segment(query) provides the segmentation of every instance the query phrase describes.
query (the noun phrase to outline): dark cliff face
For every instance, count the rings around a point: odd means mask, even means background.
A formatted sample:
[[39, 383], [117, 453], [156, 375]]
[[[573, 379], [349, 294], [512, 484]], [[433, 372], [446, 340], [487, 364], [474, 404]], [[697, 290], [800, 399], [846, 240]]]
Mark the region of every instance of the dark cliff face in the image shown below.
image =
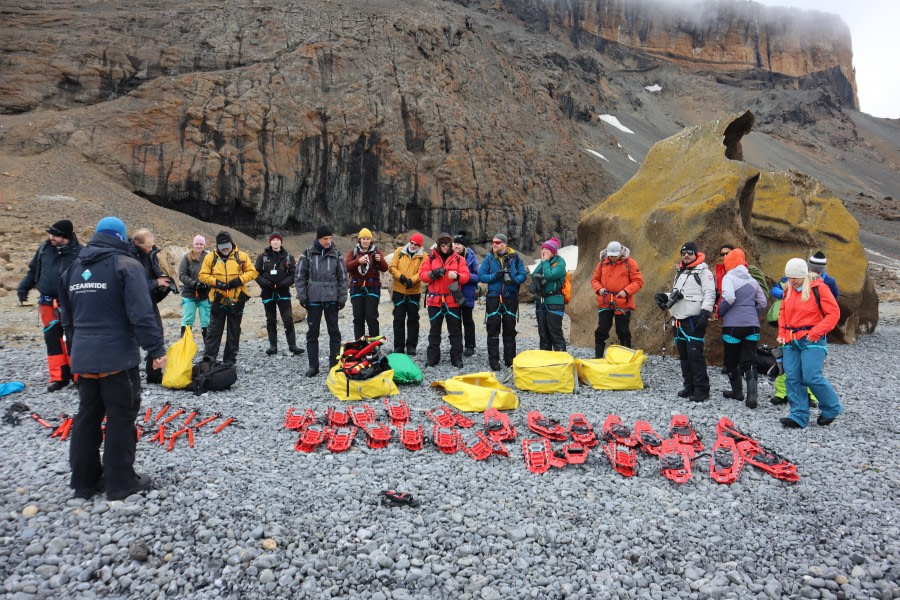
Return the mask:
[[[307, 231], [323, 221], [346, 233], [363, 226], [389, 232], [467, 229], [477, 243], [505, 230], [515, 246], [529, 250], [551, 235], [574, 243], [578, 212], [608, 195], [635, 172], [637, 161], [652, 143], [683, 125], [677, 118], [641, 114], [650, 99], [642, 87], [653, 77], [700, 64], [740, 89], [742, 78], [760, 84], [759, 72], [782, 78], [763, 83], [769, 88], [827, 86], [843, 76], [834, 96], [849, 99], [855, 85], [840, 59], [828, 58], [839, 42], [815, 46], [830, 71], [791, 72], [787, 40], [796, 31], [784, 24], [783, 51], [772, 52], [773, 38], [751, 32], [749, 17], [713, 15], [704, 26], [676, 11], [662, 12], [651, 2], [510, 2], [368, 2], [350, 3], [292, 2], [228, 3], [206, 6], [145, 1], [121, 6], [91, 5], [90, 10], [63, 2], [9, 7], [0, 30], [5, 64], [0, 73], [0, 112], [29, 114], [30, 127], [12, 127], [2, 143], [23, 152], [41, 151], [60, 143], [78, 148], [90, 160], [153, 202], [256, 234], [274, 227]], [[597, 121], [598, 113], [631, 114], [636, 134], [626, 134]], [[765, 37], [770, 45], [761, 67], [748, 53]], [[804, 61], [813, 53], [798, 41]]]

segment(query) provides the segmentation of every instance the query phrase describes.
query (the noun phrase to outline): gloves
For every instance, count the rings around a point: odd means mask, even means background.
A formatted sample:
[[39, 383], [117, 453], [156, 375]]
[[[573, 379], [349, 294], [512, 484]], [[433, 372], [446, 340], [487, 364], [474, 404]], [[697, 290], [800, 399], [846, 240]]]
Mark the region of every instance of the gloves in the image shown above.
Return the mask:
[[229, 289], [234, 289], [240, 287], [242, 284], [242, 280], [238, 277], [234, 278], [228, 282], [227, 287]]
[[444, 276], [446, 272], [446, 269], [442, 267], [437, 268], [431, 271], [430, 276], [433, 279], [438, 279]]
[[711, 311], [705, 309], [701, 309], [699, 316], [702, 321], [707, 321], [711, 315]]
[[408, 288], [411, 287], [412, 283], [410, 279], [404, 275], [399, 276], [399, 280], [402, 284]]
[[504, 276], [504, 272], [503, 271], [499, 271], [495, 273], [494, 272], [493, 277], [494, 281], [500, 281], [502, 280]]
[[18, 296], [18, 300], [20, 304], [24, 304], [26, 302], [27, 298], [27, 293], [25, 294], [19, 294]]
[[340, 301], [338, 302], [337, 303], [337, 308], [339, 311], [344, 309], [346, 303], [344, 301]]
[[228, 287], [225, 282], [219, 281], [217, 279], [215, 286], [218, 289], [223, 290], [228, 289]]
[[413, 287], [414, 283], [411, 279], [407, 278], [405, 278], [405, 280], [404, 284], [406, 287], [408, 289], [412, 287]]
[[668, 297], [666, 293], [660, 292], [655, 294], [655, 301], [658, 307], [662, 310], [666, 310], [668, 301]]

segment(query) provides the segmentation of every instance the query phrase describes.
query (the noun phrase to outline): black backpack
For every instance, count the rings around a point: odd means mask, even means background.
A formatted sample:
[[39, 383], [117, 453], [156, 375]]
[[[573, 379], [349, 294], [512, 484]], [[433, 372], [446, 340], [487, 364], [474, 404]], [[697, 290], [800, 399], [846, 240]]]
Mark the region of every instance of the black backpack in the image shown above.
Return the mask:
[[208, 391], [222, 391], [230, 388], [237, 381], [237, 373], [234, 365], [227, 363], [216, 363], [205, 358], [205, 359], [193, 367], [192, 374], [192, 386], [194, 394], [198, 396]]
[[[780, 373], [780, 368], [773, 353], [773, 349], [764, 344], [757, 348], [757, 370], [759, 374], [765, 375], [772, 380], [776, 379]], [[779, 355], [781, 354], [781, 348], [776, 349]]]

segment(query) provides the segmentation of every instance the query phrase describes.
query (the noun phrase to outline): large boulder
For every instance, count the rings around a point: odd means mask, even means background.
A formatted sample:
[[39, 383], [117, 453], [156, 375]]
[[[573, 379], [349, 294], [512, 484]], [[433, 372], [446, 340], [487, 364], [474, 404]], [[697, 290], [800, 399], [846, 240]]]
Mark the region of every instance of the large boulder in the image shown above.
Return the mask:
[[[577, 229], [581, 259], [574, 275], [572, 300], [570, 306], [572, 344], [592, 347], [596, 318], [596, 301], [589, 281], [601, 251], [610, 240], [617, 240], [631, 248], [633, 258], [639, 263], [646, 282], [643, 290], [635, 297], [637, 308], [632, 318], [633, 345], [655, 354], [663, 350], [663, 315], [652, 300], [656, 291], [670, 291], [681, 244], [693, 240], [705, 254], [712, 270], [721, 244], [730, 243], [743, 248], [773, 281], [782, 277], [785, 262], [792, 257], [807, 257], [819, 248], [830, 258], [828, 271], [836, 278], [841, 289], [841, 327], [832, 337], [840, 341], [852, 341], [858, 332], [872, 332], [877, 324], [877, 296], [868, 274], [866, 257], [858, 238], [858, 223], [836, 198], [817, 181], [796, 172], [766, 173], [743, 161], [741, 138], [751, 130], [755, 118], [749, 110], [687, 129], [654, 145], [638, 172], [620, 190], [583, 213]], [[707, 349], [713, 362], [721, 357], [720, 329], [714, 324], [707, 333]], [[763, 324], [763, 341], [774, 342], [775, 329]], [[671, 330], [667, 341], [671, 352]]]

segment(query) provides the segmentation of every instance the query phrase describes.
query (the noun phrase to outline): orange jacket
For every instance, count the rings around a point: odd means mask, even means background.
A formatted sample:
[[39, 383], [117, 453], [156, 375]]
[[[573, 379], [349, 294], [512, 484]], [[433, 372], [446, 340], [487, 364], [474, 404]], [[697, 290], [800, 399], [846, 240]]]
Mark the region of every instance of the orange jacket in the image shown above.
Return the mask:
[[[595, 268], [591, 282], [599, 308], [612, 308], [612, 302], [615, 301], [617, 309], [635, 310], [633, 295], [642, 288], [644, 283], [642, 275], [636, 261], [629, 257], [625, 247], [622, 258], [614, 262], [605, 256], [605, 250], [601, 255], [601, 259]], [[621, 298], [616, 296], [621, 291], [625, 291], [627, 297]], [[609, 293], [603, 294], [597, 293], [603, 288]]]
[[464, 257], [455, 252], [451, 252], [445, 262], [435, 249], [425, 259], [421, 265], [419, 274], [421, 282], [427, 283], [426, 306], [440, 307], [445, 302], [451, 308], [459, 306], [448, 289], [452, 281], [446, 273], [442, 277], [432, 280], [430, 271], [442, 267], [448, 272], [455, 270], [458, 274], [458, 281], [460, 286], [468, 282], [471, 277]]
[[[802, 294], [794, 289], [786, 290], [785, 297], [782, 301], [779, 316], [779, 338], [786, 340], [797, 339], [806, 337], [813, 342], [824, 336], [836, 326], [840, 317], [840, 309], [829, 288], [820, 278], [816, 278], [811, 281], [810, 295], [806, 303], [802, 299]], [[813, 289], [818, 289], [821, 302], [821, 311], [816, 300]], [[810, 329], [796, 330], [810, 326]]]

